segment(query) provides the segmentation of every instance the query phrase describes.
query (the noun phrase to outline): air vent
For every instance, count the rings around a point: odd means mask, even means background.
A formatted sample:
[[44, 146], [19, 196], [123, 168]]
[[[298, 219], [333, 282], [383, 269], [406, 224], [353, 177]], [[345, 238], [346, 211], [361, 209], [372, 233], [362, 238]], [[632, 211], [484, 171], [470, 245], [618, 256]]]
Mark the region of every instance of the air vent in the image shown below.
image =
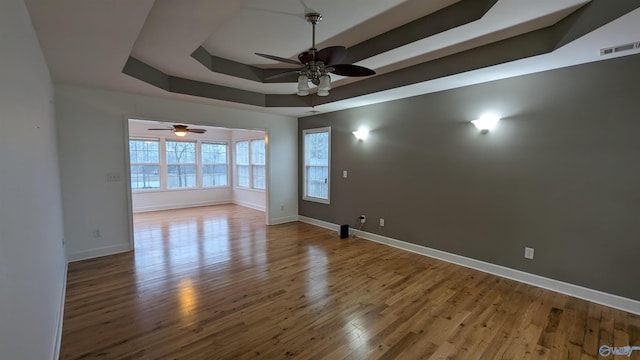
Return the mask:
[[604, 48], [600, 50], [600, 55], [608, 55], [614, 53], [636, 49], [640, 49], [640, 42], [635, 42], [633, 43], [632, 43], [621, 45], [616, 46], [608, 48]]

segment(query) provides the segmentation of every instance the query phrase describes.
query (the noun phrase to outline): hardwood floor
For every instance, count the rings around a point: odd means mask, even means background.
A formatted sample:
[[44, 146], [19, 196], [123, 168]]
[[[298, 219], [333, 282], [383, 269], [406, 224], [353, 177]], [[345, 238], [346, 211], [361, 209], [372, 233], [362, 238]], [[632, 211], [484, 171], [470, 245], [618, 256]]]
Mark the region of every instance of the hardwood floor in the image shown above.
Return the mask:
[[[640, 316], [627, 313], [567, 296], [360, 239], [339, 239], [334, 232], [301, 223], [265, 227], [263, 213], [237, 206], [225, 205], [135, 215], [136, 252], [71, 263], [69, 268], [61, 354], [61, 359], [493, 359], [597, 359], [600, 346], [640, 345]], [[635, 351], [630, 358], [640, 360], [640, 351]]]

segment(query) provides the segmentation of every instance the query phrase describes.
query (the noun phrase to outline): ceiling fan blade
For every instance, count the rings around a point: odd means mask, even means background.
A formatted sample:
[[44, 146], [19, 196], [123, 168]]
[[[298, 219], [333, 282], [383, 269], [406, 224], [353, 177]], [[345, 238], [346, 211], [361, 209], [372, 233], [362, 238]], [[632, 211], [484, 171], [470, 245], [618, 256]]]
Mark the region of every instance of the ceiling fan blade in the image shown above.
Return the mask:
[[331, 46], [333, 47], [328, 47], [321, 50], [316, 54], [316, 61], [322, 61], [326, 65], [332, 65], [340, 62], [344, 60], [347, 55], [347, 51], [345, 47], [341, 46]]
[[202, 134], [206, 132], [208, 130], [202, 129], [192, 129], [188, 128], [190, 129], [186, 129], [186, 131], [194, 133]]
[[300, 63], [296, 61], [289, 59], [267, 54], [256, 53], [254, 54], [268, 59], [277, 61], [291, 64], [300, 65]]
[[338, 64], [336, 65], [330, 65], [335, 69], [332, 73], [343, 76], [355, 77], [370, 76], [375, 74], [375, 71], [362, 66], [347, 64]]
[[264, 80], [271, 80], [279, 78], [288, 76], [294, 74], [295, 74], [299, 71], [297, 70], [291, 70], [293, 71], [289, 71], [272, 75], [264, 78]]
[[165, 128], [151, 128], [146, 130], [167, 130], [171, 131], [175, 129]]

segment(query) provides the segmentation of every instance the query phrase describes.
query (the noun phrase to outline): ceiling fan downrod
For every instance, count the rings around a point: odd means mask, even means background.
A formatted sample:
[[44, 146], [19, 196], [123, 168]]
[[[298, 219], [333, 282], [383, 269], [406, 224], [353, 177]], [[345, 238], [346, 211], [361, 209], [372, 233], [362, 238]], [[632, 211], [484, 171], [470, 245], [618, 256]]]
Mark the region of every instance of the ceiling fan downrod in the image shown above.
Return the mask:
[[316, 24], [320, 22], [322, 19], [322, 15], [318, 13], [309, 13], [305, 15], [306, 20], [310, 23], [312, 24], [312, 45], [311, 49], [315, 52], [316, 48], [315, 33]]

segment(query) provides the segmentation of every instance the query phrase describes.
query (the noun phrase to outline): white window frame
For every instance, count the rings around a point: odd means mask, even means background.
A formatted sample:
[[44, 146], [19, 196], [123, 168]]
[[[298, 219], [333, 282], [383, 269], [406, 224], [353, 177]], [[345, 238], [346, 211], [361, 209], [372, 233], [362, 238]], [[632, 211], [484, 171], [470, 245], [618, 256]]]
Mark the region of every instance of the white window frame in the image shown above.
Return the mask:
[[[303, 184], [303, 200], [326, 204], [330, 204], [331, 192], [331, 127], [321, 127], [323, 128], [305, 129], [302, 132], [302, 141], [303, 145], [302, 160]], [[307, 182], [307, 150], [306, 135], [310, 134], [323, 133], [325, 132], [328, 134], [327, 145], [327, 177], [325, 181], [327, 185], [327, 198], [325, 199], [308, 195]]]
[[[266, 179], [267, 175], [266, 173], [267, 151], [267, 142], [265, 138], [249, 138], [235, 141], [234, 148], [234, 167], [236, 174], [234, 183], [236, 188], [240, 189], [258, 191], [262, 192], [266, 191], [267, 183]], [[264, 141], [264, 147], [265, 159], [264, 163], [255, 163], [253, 157], [253, 144], [257, 141]], [[265, 168], [264, 188], [257, 188], [254, 182], [254, 166], [261, 166]], [[239, 143], [247, 143], [248, 149], [248, 162], [245, 164], [238, 164], [238, 153], [237, 148]], [[240, 166], [246, 167], [248, 171], [249, 186], [239, 185], [239, 172], [238, 167]]]
[[[260, 139], [251, 139], [249, 148], [250, 152], [250, 163], [251, 171], [250, 169], [251, 183], [251, 188], [258, 190], [266, 190], [266, 142], [264, 138]], [[262, 148], [264, 157], [264, 161], [260, 162], [254, 159], [254, 144], [257, 142], [262, 142]], [[256, 182], [256, 168], [262, 168], [264, 175], [262, 179], [262, 184], [264, 184], [264, 187], [257, 187]]]
[[[230, 180], [232, 176], [229, 164], [230, 158], [230, 147], [227, 141], [221, 141], [213, 139], [190, 139], [180, 140], [163, 136], [130, 135], [128, 140], [142, 140], [159, 141], [160, 162], [159, 163], [160, 188], [146, 189], [134, 189], [131, 185], [131, 178], [129, 180], [132, 193], [161, 192], [187, 191], [207, 189], [214, 189], [227, 188], [231, 187]], [[192, 163], [168, 164], [166, 154], [166, 141], [181, 142], [195, 142], [196, 149], [196, 186], [179, 188], [168, 188], [168, 165], [192, 165]], [[202, 143], [215, 144], [224, 144], [227, 148], [227, 185], [213, 186], [203, 186]], [[130, 165], [139, 165], [139, 163], [131, 163], [130, 154], [129, 159]]]
[[[178, 139], [166, 140], [165, 138], [164, 147], [165, 152], [166, 178], [166, 185], [168, 190], [177, 190], [196, 189], [200, 187], [199, 174], [198, 167], [199, 169], [199, 144], [197, 140], [176, 140]], [[189, 186], [169, 187], [169, 174], [168, 172], [169, 166], [193, 166], [195, 172], [194, 176], [195, 180], [193, 186]], [[167, 142], [187, 144], [193, 144], [194, 150], [194, 162], [181, 162], [169, 163], [167, 153], [168, 150], [166, 144]], [[188, 185], [188, 174], [186, 180]]]
[[159, 187], [155, 188], [133, 188], [130, 178], [130, 185], [133, 191], [138, 192], [153, 191], [157, 191], [162, 189], [164, 185], [164, 182], [162, 174], [162, 139], [155, 137], [156, 138], [147, 137], [131, 136], [129, 138], [129, 142], [133, 141], [154, 142], [158, 143], [158, 163], [148, 162], [131, 162], [131, 150], [129, 145], [129, 153], [130, 169], [134, 166], [158, 166], [158, 175]]
[[[237, 188], [246, 189], [251, 189], [251, 175], [250, 156], [251, 158], [250, 149], [250, 140], [240, 140], [235, 142], [234, 147], [234, 166], [236, 174], [235, 178], [236, 178], [234, 183]], [[247, 159], [246, 163], [239, 163], [239, 158], [238, 145], [241, 143], [247, 143]], [[240, 183], [240, 172], [239, 167], [246, 167], [247, 171], [247, 176], [248, 186], [242, 185]]]
[[[199, 173], [200, 175], [198, 179], [202, 188], [208, 188], [206, 189], [216, 188], [229, 187], [229, 147], [226, 142], [209, 140], [204, 140], [199, 142]], [[209, 186], [204, 184], [204, 169], [205, 165], [214, 165], [212, 166], [221, 165], [226, 165], [226, 178], [225, 185], [213, 185]], [[205, 163], [203, 154], [202, 149], [204, 145], [223, 145], [226, 150], [226, 156], [225, 163]]]

